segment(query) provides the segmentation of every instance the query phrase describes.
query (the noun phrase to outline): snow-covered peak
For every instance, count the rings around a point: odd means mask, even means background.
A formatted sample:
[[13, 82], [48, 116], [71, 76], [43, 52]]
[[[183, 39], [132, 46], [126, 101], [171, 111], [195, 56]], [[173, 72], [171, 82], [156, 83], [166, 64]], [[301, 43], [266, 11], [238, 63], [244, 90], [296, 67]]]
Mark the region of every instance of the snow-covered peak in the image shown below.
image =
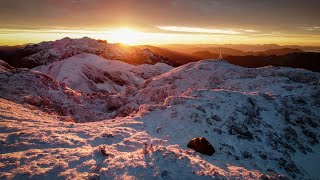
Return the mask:
[[158, 63], [155, 65], [146, 65], [134, 66], [121, 61], [113, 60], [107, 60], [94, 54], [82, 53], [66, 59], [46, 65], [40, 66], [33, 69], [33, 70], [42, 72], [50, 76], [56, 80], [64, 83], [71, 88], [77, 90], [87, 93], [102, 92], [102, 91], [114, 94], [121, 93], [125, 93], [127, 88], [132, 88], [137, 89], [144, 83], [145, 79], [159, 75], [173, 68], [172, 67], [162, 63]]
[[137, 87], [141, 85], [145, 80], [136, 74], [131, 72], [134, 66], [120, 61], [112, 60], [107, 60], [101, 57], [91, 54], [86, 53], [82, 53], [66, 59], [61, 61], [55, 62], [51, 64], [37, 67], [34, 70], [42, 72], [50, 76], [56, 80], [67, 84], [70, 88], [78, 90], [83, 92], [88, 93], [103, 91], [110, 93], [118, 93], [125, 92], [126, 87]]
[[111, 44], [106, 41], [102, 40], [97, 40], [85, 37], [78, 39], [64, 38], [59, 40], [39, 43], [40, 44], [29, 45], [23, 49], [24, 53], [28, 55], [19, 60], [20, 66], [23, 67], [35, 67], [41, 65], [47, 64], [64, 59], [71, 57], [78, 54], [85, 53], [89, 53], [97, 55], [102, 57], [106, 59], [116, 60], [120, 60], [132, 64], [154, 64], [158, 62], [162, 62], [171, 63], [165, 58], [154, 54], [150, 51], [142, 50], [138, 48], [119, 44]]
[[99, 46], [99, 44], [107, 44], [107, 42], [100, 43], [102, 42], [100, 41], [86, 37], [76, 39], [72, 39], [68, 37], [65, 38], [61, 39], [60, 40], [44, 42], [38, 43], [40, 44], [32, 45], [28, 46], [28, 48], [32, 48], [37, 47], [44, 49], [57, 49], [64, 48], [67, 46], [73, 46], [81, 48], [88, 48], [96, 46]]

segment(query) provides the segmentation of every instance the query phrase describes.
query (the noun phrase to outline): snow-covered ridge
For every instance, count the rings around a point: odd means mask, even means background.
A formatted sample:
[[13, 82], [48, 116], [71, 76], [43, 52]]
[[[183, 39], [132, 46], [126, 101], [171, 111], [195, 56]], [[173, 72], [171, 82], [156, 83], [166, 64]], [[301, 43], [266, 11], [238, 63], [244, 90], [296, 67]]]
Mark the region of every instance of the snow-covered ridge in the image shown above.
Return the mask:
[[150, 98], [155, 98], [161, 101], [165, 98], [171, 95], [180, 95], [187, 91], [199, 89], [224, 89], [234, 91], [239, 91], [247, 93], [256, 92], [278, 96], [285, 96], [301, 94], [306, 94], [311, 95], [317, 92], [319, 83], [320, 76], [319, 73], [315, 73], [307, 70], [290, 68], [276, 67], [250, 68], [245, 68], [227, 63], [229, 62], [218, 60], [205, 60], [197, 62], [191, 63], [176, 68], [152, 79], [145, 88], [139, 91], [142, 95], [142, 99], [146, 100], [144, 94], [148, 93]]
[[55, 62], [51, 64], [34, 68], [34, 70], [42, 72], [50, 76], [56, 80], [62, 82], [66, 83], [70, 88], [78, 90], [86, 93], [90, 93], [94, 92], [103, 91], [111, 93], [115, 93], [124, 92], [126, 87], [132, 87], [136, 88], [140, 86], [144, 81], [144, 79], [133, 73], [131, 71], [135, 66], [119, 61], [113, 60], [107, 60], [95, 55], [83, 53], [61, 61]]
[[63, 116], [62, 119], [69, 119], [78, 122], [88, 122], [112, 118], [117, 116], [118, 110], [120, 111], [126, 100], [117, 95], [101, 94], [90, 94], [88, 95], [78, 91], [68, 88], [65, 83], [61, 83], [42, 73], [28, 70], [26, 69], [16, 69], [0, 73], [0, 97], [19, 103], [26, 103], [31, 105], [30, 108], [35, 109], [40, 109], [50, 114], [55, 114], [59, 116]]
[[172, 69], [172, 67], [162, 63], [158, 63], [154, 65], [142, 65], [136, 66], [115, 60], [107, 60], [101, 57], [91, 54], [84, 53], [47, 65], [40, 66], [33, 69], [33, 70], [41, 72], [50, 76], [56, 80], [64, 83], [71, 88], [77, 90], [87, 93], [100, 92], [106, 92], [114, 94], [121, 93], [125, 93], [126, 89], [129, 88], [137, 89], [144, 83], [145, 79], [153, 77]]
[[[59, 81], [54, 80], [42, 73], [26, 70], [8, 70], [0, 74], [0, 98], [1, 117], [0, 128], [4, 130], [0, 135], [1, 159], [0, 168], [0, 178], [10, 178], [26, 176], [32, 178], [39, 178], [50, 176], [65, 178], [90, 178], [177, 179], [181, 178], [188, 179], [236, 178], [245, 179], [279, 179], [283, 178], [312, 179], [319, 177], [311, 167], [298, 159], [314, 158], [310, 165], [315, 167], [320, 157], [319, 151], [320, 125], [320, 74], [302, 69], [267, 67], [250, 69], [232, 65], [224, 61], [206, 60], [192, 63], [173, 69], [162, 64], [152, 65], [132, 66], [121, 62], [105, 60], [90, 54], [81, 54], [68, 59], [41, 67], [37, 69], [50, 75]], [[119, 75], [115, 76], [127, 82], [131, 79], [140, 79], [142, 83], [138, 85], [128, 83], [128, 87], [125, 93], [120, 93], [123, 89], [115, 88], [116, 95], [102, 92], [87, 94], [69, 88], [77, 82], [86, 86], [89, 83], [81, 83], [90, 75], [95, 77], [97, 70], [110, 73], [120, 71], [124, 76]], [[186, 146], [193, 137], [204, 137], [212, 144], [216, 151], [211, 157], [195, 152]], [[66, 114], [46, 113], [45, 107], [51, 109], [47, 104], [45, 98], [49, 99], [55, 107], [66, 107]], [[66, 116], [73, 118], [80, 122], [98, 120], [103, 121], [79, 124], [56, 121]], [[82, 71], [88, 65], [95, 69], [88, 71]], [[36, 95], [43, 99], [38, 106]], [[82, 77], [81, 81], [72, 76], [73, 72], [76, 77]], [[18, 150], [12, 153], [12, 148]], [[102, 151], [108, 156], [103, 156]], [[99, 83], [93, 84], [98, 87]]]
[[142, 50], [138, 48], [119, 44], [111, 44], [106, 41], [93, 39], [85, 37], [78, 39], [64, 38], [60, 40], [39, 43], [39, 44], [30, 45], [26, 46], [23, 50], [23, 54], [28, 55], [19, 60], [19, 67], [35, 67], [41, 65], [47, 64], [64, 59], [71, 57], [78, 54], [85, 53], [89, 53], [97, 55], [102, 57], [106, 59], [119, 60], [132, 64], [154, 64], [158, 62], [172, 63], [165, 58], [158, 55], [154, 54], [150, 51], [146, 49]]
[[157, 63], [153, 65], [148, 64], [144, 64], [140, 65], [134, 67], [132, 71], [140, 76], [145, 79], [149, 79], [165, 73], [172, 69], [173, 69], [173, 67], [164, 63]]

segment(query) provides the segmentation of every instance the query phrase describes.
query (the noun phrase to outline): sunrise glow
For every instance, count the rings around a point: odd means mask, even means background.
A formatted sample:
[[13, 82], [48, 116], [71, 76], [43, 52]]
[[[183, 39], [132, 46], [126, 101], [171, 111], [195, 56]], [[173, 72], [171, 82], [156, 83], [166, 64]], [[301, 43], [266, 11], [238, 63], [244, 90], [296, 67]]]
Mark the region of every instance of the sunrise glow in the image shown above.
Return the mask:
[[307, 3], [295, 1], [295, 2], [285, 0], [280, 2], [266, 1], [249, 1], [245, 3], [238, 1], [197, 1], [193, 2], [175, 1], [140, 2], [132, 1], [108, 1], [71, 0], [61, 1], [56, 0], [36, 1], [30, 0], [30, 4], [15, 0], [4, 0], [0, 9], [0, 45], [16, 45], [46, 41], [52, 41], [66, 37], [75, 38], [87, 37], [106, 40], [111, 43], [122, 43], [130, 45], [155, 44], [267, 44], [320, 46], [320, 30], [318, 6], [319, 2], [311, 0]]
[[112, 32], [111, 35], [114, 40], [118, 42], [130, 45], [134, 45], [137, 44], [139, 39], [138, 39], [141, 35], [136, 31], [132, 29], [128, 28], [120, 28], [122, 29], [118, 29]]

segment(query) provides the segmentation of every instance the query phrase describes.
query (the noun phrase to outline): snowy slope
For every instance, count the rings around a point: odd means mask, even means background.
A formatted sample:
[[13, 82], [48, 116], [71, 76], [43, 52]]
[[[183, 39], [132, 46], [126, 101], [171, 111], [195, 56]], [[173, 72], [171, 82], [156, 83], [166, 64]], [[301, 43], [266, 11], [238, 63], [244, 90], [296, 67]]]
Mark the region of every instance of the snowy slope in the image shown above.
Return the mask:
[[101, 91], [105, 91], [109, 93], [113, 93], [124, 92], [127, 87], [132, 87], [136, 88], [140, 86], [144, 81], [144, 79], [133, 73], [131, 71], [135, 66], [120, 61], [112, 60], [107, 60], [100, 57], [92, 54], [83, 53], [73, 57], [47, 65], [37, 67], [32, 70], [34, 70], [42, 72], [50, 76], [56, 80], [62, 82], [66, 83], [70, 88], [78, 90], [87, 93], [89, 93]]
[[44, 74], [26, 69], [16, 69], [4, 72], [0, 72], [0, 98], [4, 98], [16, 102], [29, 104], [31, 109], [40, 109], [50, 114], [56, 114], [64, 117], [61, 119], [74, 119], [71, 121], [82, 122], [95, 121], [115, 117], [117, 114], [116, 110], [122, 107], [126, 100], [117, 95], [111, 95], [99, 94], [99, 93], [87, 95], [71, 89], [64, 84], [66, 83], [61, 83]]
[[33, 70], [41, 72], [48, 75], [54, 79], [60, 82], [66, 83], [67, 87], [87, 93], [98, 92], [106, 92], [114, 94], [119, 93], [125, 93], [126, 89], [129, 88], [137, 89], [143, 84], [146, 79], [162, 74], [172, 69], [172, 67], [163, 63], [158, 63], [154, 65], [145, 64], [136, 66], [115, 60], [107, 60], [101, 57], [92, 54], [82, 53], [83, 54], [76, 55], [70, 58], [49, 64], [33, 68]]
[[[92, 123], [78, 124], [57, 121], [56, 117], [36, 110], [30, 110], [22, 106], [0, 98], [1, 121], [0, 122], [0, 140], [1, 144], [0, 157], [0, 179], [23, 179], [27, 178], [36, 179], [130, 179], [212, 179], [212, 177], [221, 178], [225, 177], [234, 178], [249, 178], [256, 179], [264, 175], [263, 173], [255, 169], [247, 169], [241, 164], [238, 166], [230, 161], [228, 164], [224, 164], [225, 160], [222, 155], [218, 155], [214, 158], [198, 154], [187, 148], [178, 144], [171, 140], [172, 133], [166, 135], [162, 134], [169, 130], [162, 126], [163, 130], [159, 134], [155, 134], [156, 129], [147, 127], [139, 117], [112, 120]], [[101, 150], [104, 145], [108, 156], [102, 155]], [[152, 122], [152, 118], [146, 118], [144, 122]], [[183, 136], [184, 133], [175, 132], [176, 136]], [[270, 177], [279, 177], [279, 175], [274, 175]]]
[[[186, 143], [193, 137], [205, 136], [212, 144], [218, 144], [222, 151], [226, 148], [224, 153], [243, 163], [244, 159], [249, 159], [254, 162], [254, 167], [261, 170], [266, 169], [293, 177], [305, 176], [303, 165], [299, 166], [301, 162], [294, 162], [296, 154], [311, 154], [316, 151], [319, 143], [320, 95], [320, 74], [300, 69], [267, 67], [255, 69], [244, 68], [232, 65], [224, 61], [204, 60], [179, 67], [152, 79], [132, 100], [140, 104], [159, 104], [166, 102], [159, 108], [161, 113], [165, 107], [171, 109], [171, 117], [166, 113], [168, 117], [163, 119], [160, 123], [167, 123], [165, 128], [170, 127], [165, 133], [181, 131], [189, 133], [181, 135], [172, 134], [180, 143], [183, 138], [182, 145]], [[160, 116], [159, 113], [154, 113], [154, 119]], [[318, 154], [316, 160], [320, 158]]]
[[172, 69], [173, 69], [173, 67], [168, 65], [164, 63], [157, 63], [153, 65], [148, 64], [144, 64], [136, 66], [132, 71], [140, 76], [145, 79], [149, 79], [162, 74]]
[[[159, 101], [163, 101], [167, 97], [171, 95], [179, 95], [190, 90], [199, 89], [224, 89], [232, 91], [239, 91], [247, 93], [253, 92], [257, 92], [274, 96], [301, 96], [310, 96], [317, 92], [318, 88], [320, 74], [301, 69], [274, 67], [252, 68], [245, 68], [230, 64], [226, 61], [214, 60], [205, 60], [196, 62], [181, 66], [159, 76], [154, 78], [147, 84], [145, 88], [140, 90], [141, 100], [148, 101], [152, 101], [155, 99]], [[144, 96], [148, 94], [148, 99]]]
[[273, 98], [257, 93], [247, 93], [224, 90], [195, 90], [183, 94], [182, 96], [170, 96], [162, 106], [155, 105], [151, 106], [145, 105], [140, 109], [145, 110], [146, 116], [149, 120], [144, 121], [147, 131], [151, 131], [156, 132], [155, 127], [161, 127], [161, 133], [155, 137], [161, 137], [167, 140], [173, 144], [177, 144], [184, 149], [191, 138], [204, 136], [216, 148], [217, 152], [212, 158], [206, 158], [205, 160], [215, 165], [226, 163], [251, 169], [255, 169], [265, 173], [271, 173], [282, 174], [289, 177], [307, 177], [303, 163], [299, 161], [295, 162], [294, 159], [295, 154], [299, 154], [304, 157], [307, 157], [318, 151], [319, 145], [319, 107], [314, 107], [312, 102], [308, 105], [290, 98]]
[[[232, 65], [224, 61], [204, 60], [175, 68], [155, 77], [145, 70], [146, 65], [131, 69], [125, 64], [118, 64], [119, 68], [131, 75], [149, 79], [131, 93], [111, 96], [100, 93], [88, 95], [70, 89], [72, 99], [75, 95], [82, 100], [80, 105], [74, 104], [65, 94], [63, 84], [51, 79], [49, 85], [57, 82], [61, 90], [55, 91], [45, 89], [42, 80], [46, 76], [41, 73], [26, 70], [10, 71], [0, 74], [1, 87], [0, 92], [0, 118], [0, 163], [0, 178], [33, 178], [37, 179], [50, 178], [72, 179], [76, 178], [125, 179], [210, 179], [214, 178], [229, 179], [293, 179], [316, 179], [320, 176], [315, 170], [311, 170], [310, 166], [316, 167], [320, 158], [319, 146], [320, 130], [320, 74], [300, 69], [267, 67], [250, 69]], [[60, 119], [66, 117], [56, 113], [49, 114], [40, 111], [44, 108], [34, 108], [21, 102], [21, 96], [32, 94], [55, 99], [56, 104], [67, 103], [69, 108], [75, 108], [75, 114], [67, 113], [71, 117], [78, 117], [78, 122], [89, 121], [90, 117], [102, 121], [83, 123], [61, 122]], [[212, 144], [216, 151], [212, 156], [207, 156], [187, 148], [188, 141], [196, 137], [204, 137]], [[84, 118], [88, 110], [93, 111], [88, 117]], [[110, 98], [106, 103], [101, 97]], [[106, 152], [109, 156], [103, 156], [102, 152]], [[108, 109], [101, 108], [101, 103]], [[127, 117], [119, 117], [130, 113]], [[61, 102], [58, 97], [66, 100]]]

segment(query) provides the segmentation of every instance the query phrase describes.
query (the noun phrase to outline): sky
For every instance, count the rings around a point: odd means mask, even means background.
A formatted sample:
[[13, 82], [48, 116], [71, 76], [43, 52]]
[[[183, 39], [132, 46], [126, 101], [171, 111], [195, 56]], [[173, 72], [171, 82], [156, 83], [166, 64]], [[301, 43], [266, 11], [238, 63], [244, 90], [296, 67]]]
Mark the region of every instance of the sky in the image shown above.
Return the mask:
[[86, 36], [99, 39], [104, 39], [110, 42], [120, 42], [130, 44], [268, 44], [273, 43], [283, 45], [320, 45], [320, 0], [314, 0], [198, 0], [72, 0], [0, 0], [0, 45], [14, 45], [60, 39], [67, 36], [76, 38]]

